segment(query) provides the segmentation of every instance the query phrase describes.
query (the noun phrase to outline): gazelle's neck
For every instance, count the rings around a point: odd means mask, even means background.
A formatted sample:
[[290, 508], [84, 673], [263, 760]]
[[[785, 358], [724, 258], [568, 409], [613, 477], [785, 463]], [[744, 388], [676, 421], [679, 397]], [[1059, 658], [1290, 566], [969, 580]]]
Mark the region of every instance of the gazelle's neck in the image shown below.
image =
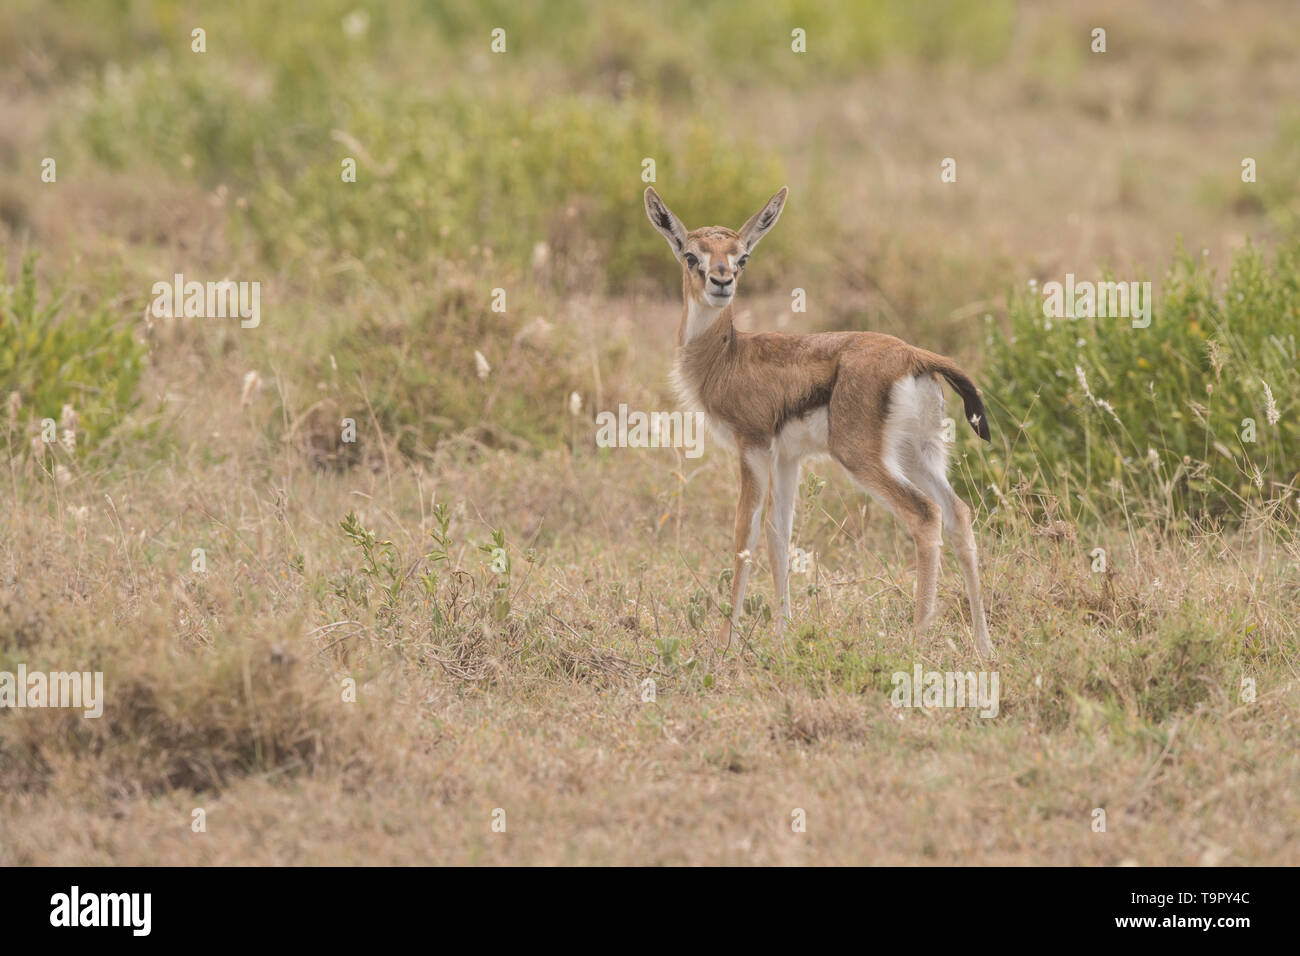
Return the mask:
[[719, 319], [725, 317], [724, 321], [729, 326], [732, 320], [732, 303], [722, 307], [713, 307], [688, 296], [685, 303], [682, 322], [679, 331], [677, 345], [681, 347], [689, 344], [711, 329]]

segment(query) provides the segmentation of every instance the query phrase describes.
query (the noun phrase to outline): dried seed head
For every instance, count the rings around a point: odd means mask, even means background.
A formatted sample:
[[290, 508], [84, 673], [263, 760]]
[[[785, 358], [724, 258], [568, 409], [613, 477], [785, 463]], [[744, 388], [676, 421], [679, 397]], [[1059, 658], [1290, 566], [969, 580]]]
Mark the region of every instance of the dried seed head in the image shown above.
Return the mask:
[[241, 406], [248, 406], [261, 386], [261, 377], [257, 371], [251, 370], [244, 375], [241, 397]]
[[1266, 382], [1262, 382], [1265, 394], [1266, 406], [1266, 419], [1269, 425], [1275, 425], [1280, 419], [1280, 414], [1270, 387]]

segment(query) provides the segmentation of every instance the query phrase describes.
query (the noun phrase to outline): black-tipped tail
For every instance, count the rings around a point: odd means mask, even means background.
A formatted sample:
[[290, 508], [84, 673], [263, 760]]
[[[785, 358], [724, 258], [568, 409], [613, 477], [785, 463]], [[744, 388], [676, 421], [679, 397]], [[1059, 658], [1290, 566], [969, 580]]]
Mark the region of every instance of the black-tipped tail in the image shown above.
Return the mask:
[[979, 437], [985, 441], [990, 441], [990, 431], [985, 408], [978, 390], [971, 380], [963, 376], [961, 379], [947, 375], [943, 376], [963, 400], [965, 417]]
[[985, 441], [990, 441], [990, 431], [986, 411], [979, 390], [971, 379], [953, 361], [931, 353], [925, 357], [928, 370], [941, 375], [963, 400], [965, 418], [978, 436]]

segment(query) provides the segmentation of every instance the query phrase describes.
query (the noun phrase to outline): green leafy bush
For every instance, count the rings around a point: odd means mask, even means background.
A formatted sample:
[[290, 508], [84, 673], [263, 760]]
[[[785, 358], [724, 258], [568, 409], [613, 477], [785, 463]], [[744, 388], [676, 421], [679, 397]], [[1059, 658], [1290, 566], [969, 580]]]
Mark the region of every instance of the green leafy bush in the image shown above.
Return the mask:
[[70, 405], [78, 417], [77, 441], [93, 444], [109, 432], [136, 403], [135, 391], [143, 371], [144, 349], [106, 303], [88, 308], [70, 304], [69, 295], [57, 289], [43, 300], [39, 293], [33, 256], [23, 260], [16, 285], [0, 285], [0, 393], [19, 396], [10, 411], [19, 424], [31, 425], [45, 418], [61, 421], [63, 406]]
[[119, 170], [142, 166], [157, 167], [176, 177], [196, 177], [211, 185], [226, 176], [250, 176], [256, 160], [284, 162], [302, 136], [280, 125], [282, 107], [264, 94], [249, 90], [211, 61], [197, 57], [183, 68], [172, 66], [165, 58], [156, 58], [123, 71], [115, 68], [85, 91], [68, 117], [61, 137], [73, 154], [83, 152], [108, 169]]
[[[673, 0], [653, 10], [573, 0], [546, 8], [463, 0], [411, 8], [359, 11], [349, 2], [235, 5], [205, 16], [209, 52], [192, 54], [181, 6], [160, 2], [146, 56], [112, 62], [69, 101], [59, 139], [64, 152], [114, 169], [157, 167], [169, 175], [230, 188], [248, 207], [236, 218], [274, 266], [321, 264], [321, 272], [360, 262], [370, 274], [396, 275], [398, 267], [490, 249], [498, 262], [517, 271], [531, 269], [539, 242], [553, 257], [545, 276], [558, 286], [620, 290], [641, 275], [669, 276], [670, 264], [641, 211], [642, 161], [654, 159], [659, 191], [689, 225], [738, 225], [786, 179], [774, 153], [720, 134], [711, 109], [666, 112], [663, 102], [709, 94], [725, 70], [724, 90], [753, 83], [788, 84], [856, 73], [892, 56], [930, 61], [998, 58], [1010, 35], [1011, 4], [832, 5], [791, 0], [758, 10], [737, 0], [694, 5]], [[789, 249], [812, 247], [812, 222], [835, 207], [829, 186], [813, 183], [800, 189], [798, 210], [765, 244], [764, 258], [781, 267]], [[490, 53], [491, 29], [507, 30], [508, 53]], [[807, 31], [808, 54], [791, 52], [791, 30]], [[349, 156], [358, 164], [356, 183], [342, 182], [341, 162]], [[121, 38], [102, 40], [103, 54], [132, 47]], [[756, 272], [749, 288], [776, 275], [775, 268]], [[431, 61], [443, 71], [428, 82]]]
[[1030, 491], [1055, 495], [1072, 515], [1115, 515], [1123, 510], [1169, 521], [1176, 515], [1241, 517], [1250, 505], [1282, 500], [1295, 485], [1300, 458], [1298, 335], [1300, 331], [1300, 244], [1281, 249], [1271, 266], [1253, 247], [1238, 252], [1224, 285], [1195, 257], [1181, 251], [1157, 296], [1149, 328], [1134, 327], [1128, 318], [1044, 318], [1044, 297], [1033, 289], [1012, 295], [1007, 326], [991, 329], [982, 381], [993, 424], [994, 446], [965, 475], [990, 504], [999, 492], [1025, 483]]
[[[275, 4], [244, 0], [209, 7], [197, 21], [182, 0], [153, 0], [148, 4], [81, 5], [74, 17], [53, 0], [13, 0], [0, 11], [0, 58], [37, 80], [153, 55], [192, 60], [190, 31], [200, 24], [207, 32], [207, 59], [223, 62], [245, 75], [263, 70], [276, 74], [279, 95], [315, 97], [382, 64], [386, 71], [404, 72], [412, 83], [441, 82], [447, 75], [484, 77], [518, 68], [543, 71], [570, 88], [688, 100], [717, 85], [722, 71], [728, 83], [752, 84], [769, 78], [786, 86], [854, 75], [896, 57], [934, 64], [953, 61], [985, 66], [1005, 59], [1013, 37], [1015, 5], [1009, 0], [973, 4], [959, 0], [928, 0], [924, 3], [864, 3], [859, 0], [782, 0], [758, 5], [742, 0], [662, 0], [653, 4], [615, 4], [594, 0], [552, 0], [546, 3], [520, 3], [509, 0], [439, 0], [435, 3], [361, 5], [352, 0], [284, 0]], [[53, 61], [44, 66], [22, 55], [21, 37], [34, 38]], [[507, 53], [497, 57], [488, 51], [493, 29], [505, 30]], [[806, 53], [792, 52], [792, 30], [805, 30]], [[430, 76], [429, 64], [443, 68]]]
[[389, 262], [425, 264], [437, 258], [463, 261], [487, 249], [498, 271], [532, 269], [539, 243], [545, 243], [545, 270], [558, 284], [582, 287], [619, 286], [670, 261], [661, 239], [646, 223], [641, 200], [643, 158], [654, 158], [659, 186], [676, 209], [694, 225], [720, 223], [738, 226], [783, 182], [775, 159], [728, 143], [700, 123], [672, 133], [651, 107], [554, 96], [538, 103], [448, 93], [435, 103], [407, 102], [354, 115], [347, 131], [375, 160], [358, 159], [357, 183], [341, 182], [340, 158], [359, 152], [345, 143], [312, 159], [293, 177], [268, 184], [249, 201], [248, 219], [271, 261], [296, 260], [322, 250], [332, 258], [356, 258], [374, 272]]
[[[370, 274], [386, 276], [439, 259], [464, 261], [482, 252], [513, 276], [532, 270], [560, 287], [620, 287], [651, 269], [667, 270], [670, 261], [641, 209], [643, 159], [654, 159], [657, 184], [673, 207], [693, 225], [739, 225], [785, 181], [780, 165], [770, 153], [730, 142], [701, 120], [682, 125], [667, 122], [649, 103], [553, 95], [534, 101], [470, 91], [444, 93], [433, 100], [410, 90], [340, 86], [331, 101], [289, 111], [277, 95], [249, 96], [243, 81], [210, 68], [180, 71], [158, 62], [101, 85], [70, 121], [64, 135], [70, 149], [88, 151], [93, 160], [114, 168], [137, 162], [159, 163], [177, 175], [197, 175], [210, 183], [222, 181], [248, 201], [236, 227], [246, 229], [272, 266], [315, 264], [336, 271], [340, 261], [361, 263]], [[784, 229], [771, 238], [763, 254], [778, 259], [790, 241]], [[343, 181], [343, 160], [356, 160], [356, 182]]]
[[[965, 61], [982, 67], [1005, 57], [1013, 32], [1014, 5], [1005, 0], [976, 4], [950, 0], [931, 0], [925, 3], [863, 3], [856, 0], [794, 0], [757, 4], [741, 0], [667, 0], [651, 5], [614, 4], [574, 0], [534, 7], [501, 0], [467, 0], [433, 5], [431, 11], [439, 35], [461, 49], [481, 40], [485, 48], [490, 29], [502, 27], [521, 56], [560, 64], [575, 85], [596, 82], [607, 90], [649, 91], [662, 98], [691, 98], [717, 83], [718, 70], [725, 70], [728, 80], [749, 83], [771, 80], [790, 85], [852, 75], [894, 57], [930, 62]], [[792, 30], [804, 30], [805, 53], [792, 52]]]

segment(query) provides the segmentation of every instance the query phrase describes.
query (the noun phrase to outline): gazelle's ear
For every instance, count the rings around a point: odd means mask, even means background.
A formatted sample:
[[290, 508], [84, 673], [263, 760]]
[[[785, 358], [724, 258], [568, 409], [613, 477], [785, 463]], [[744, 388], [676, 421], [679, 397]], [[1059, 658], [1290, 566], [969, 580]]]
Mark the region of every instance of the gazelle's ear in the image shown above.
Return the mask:
[[783, 208], [788, 192], [787, 187], [783, 186], [770, 200], [743, 225], [739, 231], [740, 238], [745, 242], [747, 251], [752, 252], [761, 239], [775, 224]]
[[675, 257], [680, 261], [685, 251], [687, 236], [687, 231], [681, 221], [669, 209], [652, 187], [647, 187], [644, 194], [645, 209], [653, 226], [666, 238]]

